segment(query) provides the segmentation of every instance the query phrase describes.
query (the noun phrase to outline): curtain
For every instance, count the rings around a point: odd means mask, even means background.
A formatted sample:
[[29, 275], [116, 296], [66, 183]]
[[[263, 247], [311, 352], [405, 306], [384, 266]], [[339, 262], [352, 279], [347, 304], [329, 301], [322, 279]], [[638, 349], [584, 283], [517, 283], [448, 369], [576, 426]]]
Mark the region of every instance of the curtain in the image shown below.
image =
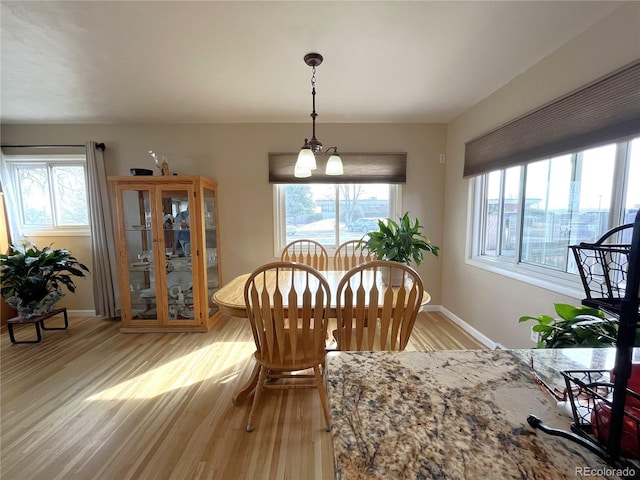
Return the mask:
[[102, 149], [98, 148], [97, 143], [93, 141], [87, 141], [85, 145], [87, 166], [87, 184], [93, 260], [93, 267], [92, 272], [95, 309], [96, 315], [108, 318], [113, 318], [119, 316], [119, 292], [117, 280], [117, 269], [114, 236], [106, 174]]
[[23, 234], [18, 216], [19, 208], [15, 200], [18, 196], [15, 190], [16, 186], [15, 186], [4, 158], [4, 155], [0, 151], [0, 189], [5, 193], [4, 197], [6, 205], [7, 217], [11, 237], [9, 239], [11, 244], [16, 244]]

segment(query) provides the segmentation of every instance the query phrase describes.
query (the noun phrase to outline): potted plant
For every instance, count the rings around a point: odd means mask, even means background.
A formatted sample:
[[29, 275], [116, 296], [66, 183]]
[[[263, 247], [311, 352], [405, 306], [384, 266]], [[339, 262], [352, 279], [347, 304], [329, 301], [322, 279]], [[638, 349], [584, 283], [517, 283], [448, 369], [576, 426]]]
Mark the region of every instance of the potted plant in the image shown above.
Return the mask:
[[28, 317], [47, 313], [52, 310], [56, 302], [64, 296], [60, 286], [65, 286], [70, 292], [75, 292], [75, 287], [72, 276], [84, 277], [89, 270], [65, 249], [52, 249], [48, 247], [40, 249], [29, 241], [23, 241], [16, 245], [11, 245], [12, 252], [8, 254], [0, 254], [0, 271], [2, 282], [0, 293], [5, 299], [7, 303], [15, 308], [21, 316]]
[[[554, 308], [560, 318], [555, 318], [548, 315], [532, 316], [523, 316], [518, 319], [520, 323], [532, 320], [538, 323], [531, 328], [539, 334], [536, 348], [559, 348], [582, 347], [586, 348], [601, 347], [614, 347], [617, 338], [618, 322], [615, 318], [608, 318], [602, 310], [585, 306], [579, 306], [557, 303]], [[636, 339], [636, 345], [640, 344]]]
[[[424, 252], [429, 252], [438, 258], [439, 247], [432, 244], [430, 240], [420, 231], [423, 227], [415, 217], [412, 222], [407, 212], [396, 222], [390, 219], [378, 220], [378, 230], [369, 232], [368, 239], [362, 239], [363, 245], [379, 259], [399, 262], [410, 265], [413, 261], [417, 267], [424, 261]], [[400, 282], [392, 280], [391, 285], [396, 285]], [[388, 279], [383, 278], [383, 282], [388, 283]]]

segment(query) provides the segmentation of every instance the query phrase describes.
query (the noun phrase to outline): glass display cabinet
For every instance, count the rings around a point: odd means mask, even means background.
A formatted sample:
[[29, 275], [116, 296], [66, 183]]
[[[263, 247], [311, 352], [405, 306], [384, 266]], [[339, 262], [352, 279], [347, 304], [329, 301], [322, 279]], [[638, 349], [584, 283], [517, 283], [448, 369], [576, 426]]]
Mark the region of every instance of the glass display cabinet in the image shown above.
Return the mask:
[[216, 319], [217, 308], [212, 301], [212, 295], [219, 287], [221, 275], [218, 237], [217, 182], [198, 176], [134, 176], [130, 177], [109, 177], [114, 205], [115, 242], [117, 248], [121, 305], [122, 332], [163, 332], [207, 331]]

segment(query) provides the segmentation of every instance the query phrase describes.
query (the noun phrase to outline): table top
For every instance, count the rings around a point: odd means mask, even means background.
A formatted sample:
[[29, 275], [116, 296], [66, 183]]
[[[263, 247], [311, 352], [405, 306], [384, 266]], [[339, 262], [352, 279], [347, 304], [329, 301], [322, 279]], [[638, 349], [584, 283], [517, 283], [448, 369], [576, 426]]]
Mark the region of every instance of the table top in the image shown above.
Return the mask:
[[[246, 317], [246, 310], [244, 298], [244, 288], [246, 281], [250, 274], [244, 274], [235, 278], [214, 293], [211, 300], [218, 306], [220, 312], [226, 315], [238, 317]], [[321, 272], [329, 284], [332, 296], [330, 312], [329, 313], [331, 317], [335, 317], [335, 301], [337, 286], [340, 280], [347, 271], [333, 271], [323, 271]], [[422, 302], [423, 305], [428, 303], [431, 299], [430, 294], [424, 290]]]
[[529, 366], [531, 356], [550, 385], [562, 385], [554, 370], [611, 366], [614, 356], [587, 355], [586, 349], [565, 349], [582, 351], [583, 361], [556, 351], [532, 350], [513, 351], [501, 350], [482, 350], [419, 352], [330, 352], [327, 357], [326, 381], [330, 410], [337, 479], [445, 478], [450, 479], [491, 478], [574, 478], [578, 467], [605, 468], [605, 462], [584, 448], [566, 439], [548, 435], [529, 426], [526, 419], [532, 413], [549, 426], [568, 430], [571, 420], [553, 397], [541, 389], [534, 379]]

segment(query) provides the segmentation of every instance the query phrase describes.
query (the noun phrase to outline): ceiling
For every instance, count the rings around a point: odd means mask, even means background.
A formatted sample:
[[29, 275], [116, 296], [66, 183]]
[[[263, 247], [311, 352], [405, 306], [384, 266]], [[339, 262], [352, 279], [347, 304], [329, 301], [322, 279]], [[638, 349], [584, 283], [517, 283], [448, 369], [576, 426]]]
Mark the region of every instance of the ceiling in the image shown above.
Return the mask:
[[325, 60], [317, 69], [316, 98], [317, 122], [364, 123], [446, 123], [526, 70], [618, 7], [620, 2], [574, 1], [493, 2], [431, 1], [245, 2], [189, 1], [59, 1], [27, 2], [1, 1], [1, 49], [0, 120], [5, 124], [54, 123], [181, 123], [308, 122], [311, 109], [311, 69], [302, 60], [307, 52], [320, 52]]

